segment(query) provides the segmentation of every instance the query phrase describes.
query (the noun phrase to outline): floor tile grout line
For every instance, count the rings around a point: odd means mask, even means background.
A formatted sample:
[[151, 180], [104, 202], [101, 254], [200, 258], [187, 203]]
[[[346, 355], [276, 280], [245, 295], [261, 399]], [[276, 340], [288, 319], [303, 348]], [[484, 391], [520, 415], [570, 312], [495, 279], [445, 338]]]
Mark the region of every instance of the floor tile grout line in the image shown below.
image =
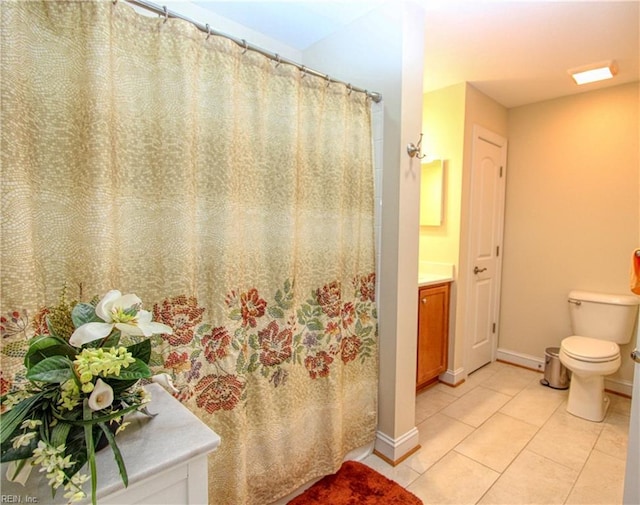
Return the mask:
[[[430, 418], [438, 414], [457, 422], [471, 429], [462, 439], [456, 442], [454, 446], [449, 448], [444, 454], [421, 472], [417, 471], [412, 467], [408, 466], [408, 470], [419, 476], [403, 487], [407, 487], [413, 484], [454, 451], [457, 454], [499, 475], [475, 503], [480, 502], [522, 454], [526, 450], [548, 461], [570, 470], [576, 475], [563, 501], [558, 503], [566, 504], [578, 484], [580, 478], [589, 460], [595, 451], [611, 457], [616, 457], [596, 448], [607, 426], [615, 427], [615, 423], [606, 422], [613, 416], [614, 408], [609, 411], [601, 429], [597, 433], [586, 457], [578, 470], [558, 462], [547, 456], [538, 453], [530, 448], [532, 442], [562, 408], [566, 406], [566, 398], [562, 399], [540, 425], [529, 423], [526, 419], [522, 419], [501, 411], [501, 409], [520, 394], [531, 387], [537, 378], [527, 382], [516, 393], [512, 394], [490, 387], [485, 383], [501, 371], [497, 370], [473, 385], [470, 389], [459, 396], [455, 395], [448, 396], [456, 397], [446, 404], [441, 406], [432, 412], [416, 425], [427, 422]], [[535, 427], [536, 429], [526, 443], [509, 462], [501, 472], [496, 470], [476, 459], [458, 451], [457, 448], [481, 428], [498, 413], [517, 421], [523, 422]], [[485, 419], [477, 427], [443, 412], [451, 405], [475, 391], [479, 387], [508, 396], [509, 400]], [[623, 408], [619, 413], [624, 414]], [[442, 391], [438, 393], [449, 394]]]
[[[508, 470], [518, 458], [527, 448], [528, 446], [535, 437], [542, 429], [545, 426], [549, 419], [547, 419], [543, 424], [539, 426], [528, 423], [529, 425], [537, 427], [535, 433], [531, 436], [529, 440], [511, 460], [507, 466], [501, 471], [499, 476], [492, 484], [482, 495], [476, 502], [476, 504], [480, 502], [484, 497], [496, 484], [500, 479]], [[507, 414], [502, 414], [519, 421], [526, 422], [518, 418], [516, 418]]]
[[598, 434], [589, 451], [589, 453], [585, 459], [571, 487], [567, 496], [563, 502], [563, 504], [566, 504], [573, 492], [588, 462], [591, 457], [599, 439], [602, 433], [603, 429], [601, 429]]
[[[538, 432], [548, 421], [548, 418], [542, 426], [538, 426], [536, 431], [529, 441], [518, 453], [505, 468], [503, 471], [498, 471], [479, 461], [456, 450], [465, 440], [471, 436], [494, 416], [499, 413], [512, 419], [523, 422], [532, 426], [537, 426], [522, 420], [507, 414], [500, 412], [501, 408], [515, 398], [523, 391], [529, 387], [536, 379], [533, 379], [524, 385], [525, 386], [513, 395], [488, 387], [485, 384], [484, 389], [502, 394], [511, 398], [488, 417], [479, 426], [474, 426], [444, 413], [443, 410], [478, 388], [482, 386], [485, 381], [494, 376], [500, 372], [495, 372], [481, 382], [449, 404], [441, 408], [426, 418], [425, 421], [429, 418], [439, 413], [444, 416], [472, 428], [472, 431], [433, 463], [419, 475], [422, 476], [446, 457], [453, 452], [470, 460], [498, 474], [498, 476], [493, 483], [481, 496], [476, 502], [480, 501], [485, 494], [489, 491], [523, 451]], [[418, 479], [414, 479], [413, 482]]]

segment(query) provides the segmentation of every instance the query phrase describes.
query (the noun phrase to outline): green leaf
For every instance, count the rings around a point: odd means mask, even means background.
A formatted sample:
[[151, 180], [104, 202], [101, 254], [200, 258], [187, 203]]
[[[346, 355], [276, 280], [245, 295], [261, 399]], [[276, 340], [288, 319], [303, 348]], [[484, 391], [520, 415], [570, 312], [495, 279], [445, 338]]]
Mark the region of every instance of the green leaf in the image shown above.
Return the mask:
[[283, 318], [284, 316], [284, 312], [280, 307], [274, 306], [270, 306], [268, 309], [268, 313], [271, 317], [276, 318]]
[[101, 340], [96, 340], [89, 343], [89, 346], [96, 347], [102, 347], [106, 348], [113, 347], [118, 347], [120, 341], [121, 333], [120, 331], [114, 328], [108, 336]]
[[151, 355], [151, 349], [152, 349], [150, 340], [147, 339], [140, 342], [134, 344], [127, 347], [127, 350], [131, 353], [133, 357], [139, 359], [145, 363], [149, 363]]
[[51, 430], [51, 445], [57, 447], [63, 444], [67, 445], [66, 444], [67, 437], [71, 429], [72, 425], [67, 423], [62, 422], [58, 422]]
[[[95, 425], [101, 422], [105, 423], [118, 417], [121, 417], [128, 413], [140, 408], [141, 403], [136, 403], [108, 414], [95, 417], [92, 416], [83, 420], [66, 418], [66, 417], [58, 415], [57, 418], [74, 426], [80, 426]], [[84, 400], [88, 402], [88, 399]]]
[[85, 303], [78, 303], [73, 307], [71, 314], [72, 321], [75, 327], [77, 328], [89, 322], [105, 322], [98, 317], [95, 313], [95, 308], [93, 305]]
[[250, 360], [247, 368], [247, 372], [254, 372], [259, 367], [259, 363], [258, 360], [259, 356], [257, 353], [253, 353], [250, 358]]
[[206, 323], [202, 323], [198, 328], [196, 333], [201, 336], [205, 335], [206, 334], [211, 330], [212, 326], [213, 325]]
[[151, 354], [151, 356], [149, 360], [148, 365], [153, 366], [162, 366], [164, 363], [164, 358], [162, 354], [155, 350], [153, 350]]
[[[92, 505], [97, 505], [96, 495], [97, 483], [97, 474], [95, 457], [95, 453], [92, 424], [85, 424], [84, 429], [87, 457], [89, 463], [91, 480], [92, 494]], [[83, 419], [89, 422], [92, 418], [92, 411], [88, 404], [88, 399], [85, 398], [83, 402]]]
[[44, 359], [36, 364], [27, 372], [26, 377], [31, 380], [52, 383], [61, 383], [73, 377], [72, 364], [71, 360], [65, 356], [52, 356]]
[[292, 306], [293, 294], [291, 290], [292, 286], [291, 281], [287, 279], [284, 284], [284, 293], [280, 290], [277, 291], [274, 298], [277, 304], [282, 310], [286, 310], [291, 309]]
[[23, 400], [1, 416], [0, 431], [0, 444], [4, 444], [14, 432], [27, 416], [32, 409], [42, 397], [45, 392], [40, 392]]
[[120, 395], [127, 390], [136, 384], [140, 379], [123, 380], [119, 380], [105, 379], [103, 380], [112, 388], [113, 392], [116, 397]]
[[39, 362], [48, 357], [58, 355], [66, 356], [74, 360], [77, 351], [62, 338], [46, 335], [42, 335], [32, 338], [29, 342], [29, 347], [24, 360], [25, 367], [29, 369]]
[[307, 328], [311, 331], [321, 331], [323, 330], [323, 326], [321, 321], [317, 319], [311, 319], [306, 322], [306, 324]]
[[244, 352], [240, 352], [237, 359], [236, 364], [236, 369], [239, 374], [245, 372], [246, 361], [245, 357]]
[[120, 451], [116, 443], [115, 436], [103, 421], [98, 424], [104, 433], [112, 449], [114, 454], [114, 458], [118, 466], [119, 472], [123, 482], [126, 488], [128, 485], [128, 477], [125, 465]]
[[48, 316], [46, 319], [46, 325], [50, 336], [54, 336], [56, 337], [58, 336], [56, 332], [56, 330], [52, 324], [50, 319]]

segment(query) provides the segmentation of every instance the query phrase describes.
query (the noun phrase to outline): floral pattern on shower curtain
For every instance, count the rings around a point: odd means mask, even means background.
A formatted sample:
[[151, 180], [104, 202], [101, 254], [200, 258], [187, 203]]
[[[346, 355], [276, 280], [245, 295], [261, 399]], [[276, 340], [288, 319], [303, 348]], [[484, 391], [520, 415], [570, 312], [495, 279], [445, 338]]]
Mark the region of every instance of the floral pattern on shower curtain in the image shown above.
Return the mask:
[[157, 319], [173, 326], [174, 334], [155, 336], [152, 360], [155, 371], [169, 371], [179, 391], [177, 398], [223, 438], [220, 448], [209, 457], [210, 504], [268, 504], [312, 479], [336, 471], [346, 453], [373, 440], [376, 426], [377, 364], [373, 221], [373, 178], [369, 104], [366, 96], [274, 62], [221, 37], [207, 36], [185, 21], [140, 15], [124, 2], [59, 0], [2, 3], [1, 276], [2, 392], [20, 386], [26, 339], [41, 330], [46, 307], [55, 306], [65, 284], [69, 298], [87, 300], [112, 288], [138, 294]]

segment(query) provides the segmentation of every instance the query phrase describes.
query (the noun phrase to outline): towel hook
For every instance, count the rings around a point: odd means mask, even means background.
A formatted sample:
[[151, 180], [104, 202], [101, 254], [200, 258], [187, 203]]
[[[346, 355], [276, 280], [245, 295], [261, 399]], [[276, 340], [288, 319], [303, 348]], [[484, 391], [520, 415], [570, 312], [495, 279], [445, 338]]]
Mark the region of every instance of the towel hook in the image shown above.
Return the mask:
[[423, 135], [424, 134], [420, 133], [420, 137], [418, 142], [417, 145], [410, 143], [407, 146], [407, 151], [408, 155], [412, 158], [416, 157], [419, 159], [423, 159], [426, 155], [422, 154], [421, 151], [421, 144]]

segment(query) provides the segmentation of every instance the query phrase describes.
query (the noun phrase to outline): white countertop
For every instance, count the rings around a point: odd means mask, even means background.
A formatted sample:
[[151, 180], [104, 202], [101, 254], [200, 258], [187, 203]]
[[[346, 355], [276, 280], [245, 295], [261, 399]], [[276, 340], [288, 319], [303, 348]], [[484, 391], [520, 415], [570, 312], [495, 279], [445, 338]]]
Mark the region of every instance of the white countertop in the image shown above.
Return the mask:
[[425, 287], [429, 286], [453, 281], [453, 277], [448, 275], [438, 274], [433, 274], [427, 273], [425, 274], [420, 274], [418, 280], [418, 287]]
[[[144, 387], [151, 393], [151, 401], [148, 405], [148, 412], [159, 415], [151, 418], [138, 412], [126, 416], [125, 420], [131, 422], [118, 436], [116, 440], [127, 470], [130, 486], [135, 483], [196, 457], [214, 451], [220, 445], [220, 437], [177, 400], [157, 384], [150, 384]], [[51, 492], [44, 474], [39, 472], [40, 466], [34, 467], [25, 486], [6, 480], [6, 469], [9, 463], [2, 463], [2, 495], [22, 498], [18, 503], [62, 504], [66, 503], [62, 487], [58, 489], [54, 501], [51, 497]], [[97, 471], [97, 499], [124, 488], [112, 450], [108, 447], [96, 453]], [[91, 504], [91, 484], [89, 480], [84, 486], [88, 499]], [[84, 467], [83, 473], [89, 473], [88, 468]]]
[[452, 282], [454, 279], [454, 265], [452, 264], [421, 261], [419, 267], [418, 286], [423, 287], [448, 282]]

